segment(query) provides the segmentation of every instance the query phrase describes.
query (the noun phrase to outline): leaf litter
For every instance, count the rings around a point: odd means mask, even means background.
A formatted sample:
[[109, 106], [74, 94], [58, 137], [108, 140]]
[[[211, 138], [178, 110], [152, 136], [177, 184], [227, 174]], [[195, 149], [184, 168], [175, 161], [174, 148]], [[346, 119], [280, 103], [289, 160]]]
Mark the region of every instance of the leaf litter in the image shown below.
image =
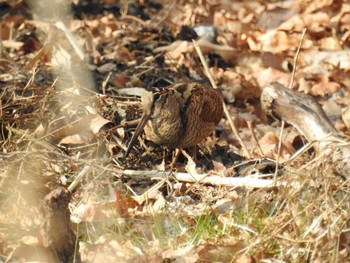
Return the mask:
[[[39, 211], [45, 196], [59, 186], [68, 186], [86, 166], [90, 168], [78, 184], [69, 204], [72, 222], [79, 242], [78, 251], [83, 261], [162, 262], [169, 260], [183, 262], [251, 262], [273, 260], [284, 262], [343, 262], [349, 260], [349, 207], [348, 180], [334, 174], [331, 160], [325, 156], [317, 156], [312, 149], [306, 150], [291, 161], [291, 157], [307, 143], [291, 125], [285, 128], [281, 151], [278, 151], [280, 121], [267, 117], [260, 107], [259, 97], [265, 84], [276, 81], [288, 86], [292, 75], [292, 66], [303, 27], [307, 28], [296, 70], [293, 89], [314, 95], [338, 129], [348, 136], [348, 120], [346, 108], [349, 104], [349, 77], [348, 50], [350, 45], [348, 15], [350, 5], [345, 1], [223, 1], [96, 1], [71, 1], [72, 14], [65, 17], [65, 23], [56, 24], [63, 19], [55, 11], [51, 21], [41, 14], [42, 6], [35, 8], [20, 1], [2, 1], [0, 80], [1, 103], [0, 108], [1, 177], [0, 256], [4, 261], [41, 261], [48, 251], [37, 237], [42, 218]], [[197, 40], [216, 83], [222, 88], [228, 111], [253, 159], [247, 161], [239, 143], [232, 133], [227, 120], [223, 118], [213, 136], [200, 145], [195, 175], [186, 173], [187, 158], [181, 157], [175, 165], [176, 172], [183, 172], [183, 178], [156, 173], [146, 176], [146, 172], [168, 170], [172, 157], [172, 150], [155, 145], [142, 138], [128, 159], [122, 157], [140, 115], [139, 92], [185, 80], [208, 82], [192, 43], [193, 37]], [[277, 184], [249, 187], [246, 180], [272, 180], [278, 154], [280, 162]], [[204, 25], [206, 30], [215, 29], [214, 38], [206, 38], [193, 28]], [[122, 173], [128, 170], [139, 171], [137, 175]], [[179, 34], [190, 31], [190, 36]], [[57, 1], [60, 8], [63, 1]]]

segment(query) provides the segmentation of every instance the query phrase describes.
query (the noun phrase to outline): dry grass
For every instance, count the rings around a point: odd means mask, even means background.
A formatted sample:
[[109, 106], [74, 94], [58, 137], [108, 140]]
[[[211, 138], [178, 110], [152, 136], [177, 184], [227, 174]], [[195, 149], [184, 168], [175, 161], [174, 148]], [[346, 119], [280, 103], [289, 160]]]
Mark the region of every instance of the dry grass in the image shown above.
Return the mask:
[[[37, 238], [41, 216], [40, 207], [45, 196], [59, 185], [69, 186], [83, 169], [87, 171], [74, 191], [70, 208], [80, 247], [82, 260], [89, 262], [163, 262], [177, 259], [186, 262], [345, 262], [349, 260], [349, 180], [334, 174], [331, 160], [326, 156], [318, 157], [313, 151], [304, 151], [292, 162], [283, 162], [291, 156], [282, 151], [277, 181], [285, 183], [269, 187], [255, 188], [180, 182], [173, 176], [158, 178], [123, 176], [123, 169], [147, 170], [168, 168], [172, 152], [146, 141], [138, 146], [128, 159], [123, 159], [123, 151], [131, 136], [131, 129], [124, 124], [140, 116], [137, 99], [126, 95], [116, 95], [118, 89], [114, 87], [121, 83], [128, 87], [159, 85], [180, 79], [192, 71], [203, 77], [199, 64], [191, 52], [181, 57], [183, 64], [160, 61], [153, 57], [152, 46], [168, 44], [167, 37], [172, 36], [167, 30], [155, 32], [144, 30], [138, 21], [124, 23], [102, 14], [100, 18], [86, 18], [87, 25], [95, 33], [104, 26], [117, 27], [114, 38], [102, 39], [98, 46], [106, 59], [96, 56], [92, 62], [99, 92], [90, 89], [72, 75], [57, 73], [44, 57], [39, 59], [37, 67], [27, 68], [29, 62], [33, 62], [33, 55], [9, 48], [2, 50], [1, 66], [11, 78], [7, 80], [1, 74], [0, 148], [0, 258], [5, 261], [40, 261], [40, 243]], [[201, 146], [199, 161], [202, 172], [229, 177], [241, 175], [238, 166], [244, 163], [239, 144], [232, 137], [227, 120], [220, 123], [224, 131], [216, 130], [216, 135]], [[257, 153], [251, 132], [256, 132], [255, 136], [261, 138], [268, 127], [278, 132], [255, 107], [259, 98], [247, 99], [238, 97], [236, 105], [228, 104], [228, 110], [232, 116], [254, 111], [260, 116], [253, 120], [258, 128], [247, 127], [239, 117], [234, 123], [240, 125], [242, 138], [254, 160], [268, 159]], [[79, 136], [83, 143], [58, 143], [62, 139], [73, 134], [57, 135], [62, 130]], [[268, 179], [273, 179], [274, 165], [253, 171], [249, 174], [266, 174]], [[104, 125], [83, 118], [97, 114], [111, 122]], [[101, 68], [111, 61], [117, 61], [112, 77]], [[186, 161], [183, 157], [176, 165], [177, 171], [185, 171]], [[82, 135], [79, 124], [90, 132]], [[109, 34], [103, 30], [96, 38]], [[113, 47], [124, 44], [116, 51]]]

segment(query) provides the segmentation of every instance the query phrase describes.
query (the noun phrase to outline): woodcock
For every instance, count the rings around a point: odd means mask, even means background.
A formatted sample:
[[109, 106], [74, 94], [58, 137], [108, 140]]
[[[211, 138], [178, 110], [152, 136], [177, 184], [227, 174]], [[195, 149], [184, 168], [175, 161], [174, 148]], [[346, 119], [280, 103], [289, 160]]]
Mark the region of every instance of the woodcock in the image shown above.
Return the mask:
[[147, 139], [157, 144], [166, 146], [170, 148], [185, 148], [194, 147], [212, 133], [222, 117], [223, 113], [222, 101], [217, 90], [211, 89], [199, 83], [182, 83], [163, 88], [157, 88], [151, 92], [145, 91], [141, 98], [143, 114], [139, 123], [132, 137], [125, 154], [127, 156], [143, 129]]

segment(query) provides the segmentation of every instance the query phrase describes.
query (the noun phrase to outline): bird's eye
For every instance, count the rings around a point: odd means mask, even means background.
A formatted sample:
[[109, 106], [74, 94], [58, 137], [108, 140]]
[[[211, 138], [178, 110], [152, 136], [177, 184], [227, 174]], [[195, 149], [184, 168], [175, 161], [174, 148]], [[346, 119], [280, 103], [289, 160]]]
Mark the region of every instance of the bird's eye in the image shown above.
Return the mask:
[[161, 96], [159, 93], [155, 93], [157, 94], [154, 94], [154, 101], [156, 101], [160, 100]]

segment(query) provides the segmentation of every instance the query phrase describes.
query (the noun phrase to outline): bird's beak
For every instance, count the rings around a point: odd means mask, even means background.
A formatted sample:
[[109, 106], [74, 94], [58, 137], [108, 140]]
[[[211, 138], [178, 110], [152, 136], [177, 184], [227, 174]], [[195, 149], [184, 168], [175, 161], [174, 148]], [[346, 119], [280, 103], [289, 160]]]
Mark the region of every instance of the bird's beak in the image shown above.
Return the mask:
[[150, 118], [151, 117], [150, 114], [143, 114], [139, 123], [132, 137], [130, 142], [124, 155], [124, 157], [127, 157], [136, 141], [138, 137], [143, 130], [146, 124]]

